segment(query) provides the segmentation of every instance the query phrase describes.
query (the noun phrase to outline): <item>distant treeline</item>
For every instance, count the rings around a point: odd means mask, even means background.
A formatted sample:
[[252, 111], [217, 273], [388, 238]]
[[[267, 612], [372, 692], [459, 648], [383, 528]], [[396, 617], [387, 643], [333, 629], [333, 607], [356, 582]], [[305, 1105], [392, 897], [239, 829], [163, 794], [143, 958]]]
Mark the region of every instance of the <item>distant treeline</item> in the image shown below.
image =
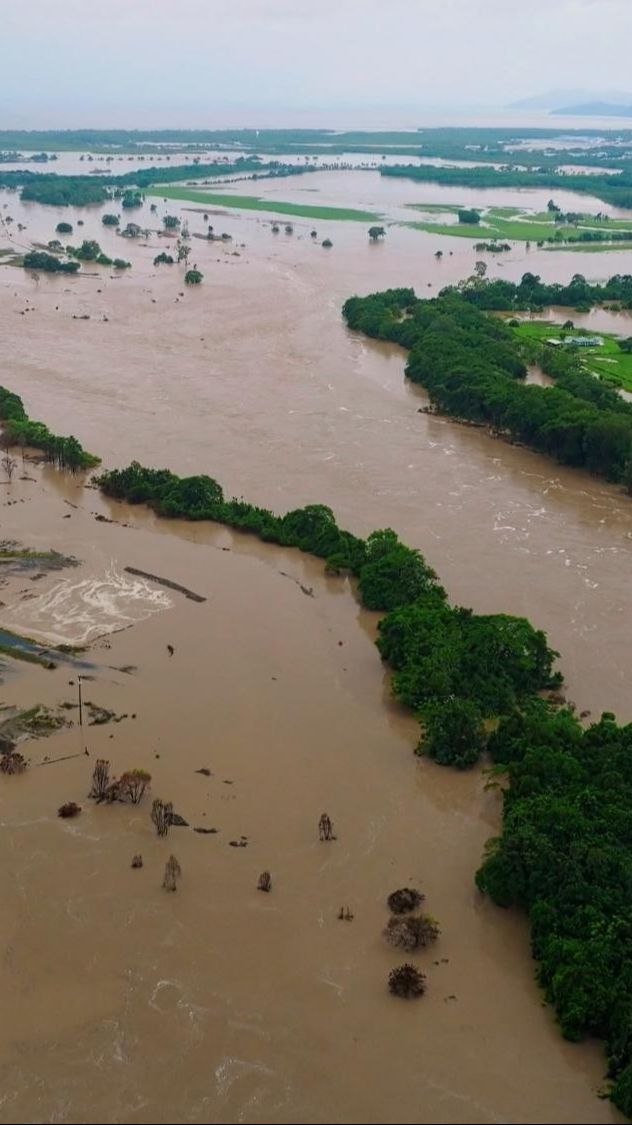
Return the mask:
[[31, 447], [43, 450], [48, 460], [62, 468], [67, 468], [73, 471], [93, 467], [100, 463], [100, 459], [84, 450], [75, 436], [63, 437], [53, 434], [44, 423], [32, 421], [27, 415], [21, 397], [3, 387], [0, 387], [0, 418], [3, 436], [8, 442], [25, 447]]
[[[567, 149], [553, 151], [560, 134], [559, 128], [513, 129], [509, 128], [439, 127], [401, 130], [261, 129], [184, 130], [180, 129], [137, 130], [106, 130], [92, 129], [40, 131], [0, 130], [0, 148], [15, 149], [82, 150], [142, 153], [150, 154], [152, 150], [169, 151], [167, 146], [240, 148], [252, 152], [336, 153], [351, 152], [411, 153], [415, 151], [444, 159], [478, 160], [544, 166], [554, 163], [575, 164], [597, 163], [620, 168], [626, 160], [625, 145], [632, 142], [632, 131], [623, 129], [586, 129], [564, 130], [565, 138], [576, 137], [577, 145]], [[512, 147], [528, 140], [550, 141], [550, 148], [533, 150]], [[588, 151], [581, 144], [586, 136], [604, 138], [606, 143]]]
[[[542, 348], [538, 357], [547, 363], [547, 369], [557, 382], [552, 388], [525, 384], [526, 358], [533, 359], [533, 348], [524, 349], [505, 322], [480, 310], [478, 293], [486, 294], [487, 284], [471, 278], [461, 289], [448, 289], [433, 300], [418, 300], [412, 289], [396, 289], [346, 301], [343, 312], [349, 326], [373, 337], [394, 341], [409, 349], [405, 375], [425, 388], [438, 411], [488, 426], [500, 436], [508, 437], [555, 458], [560, 463], [583, 468], [632, 488], [632, 407], [582, 369], [574, 356], [561, 354], [555, 358]], [[521, 290], [519, 301], [530, 288], [536, 302], [546, 303], [543, 290], [552, 290], [551, 301], [559, 301], [558, 286], [539, 286], [539, 279], [526, 274], [519, 287], [510, 285], [510, 291]], [[616, 288], [613, 279], [600, 289]], [[489, 282], [491, 287], [508, 283]]]
[[475, 284], [468, 282], [456, 287], [447, 287], [440, 292], [440, 296], [457, 291], [470, 303], [483, 310], [529, 310], [536, 311], [549, 306], [571, 307], [579, 311], [587, 311], [595, 305], [614, 304], [621, 308], [632, 308], [632, 274], [616, 274], [603, 283], [589, 283], [582, 274], [574, 274], [568, 284], [542, 282], [540, 276], [527, 271], [518, 284], [500, 279], [486, 279]]
[[196, 163], [166, 167], [139, 168], [123, 174], [85, 175], [62, 175], [55, 173], [37, 173], [27, 170], [0, 171], [0, 187], [9, 188], [22, 187], [21, 196], [23, 200], [59, 206], [73, 205], [80, 206], [104, 202], [112, 196], [112, 189], [124, 189], [132, 185], [141, 189], [157, 183], [171, 183], [183, 180], [213, 178], [238, 174], [255, 175], [260, 178], [303, 174], [314, 170], [311, 166], [289, 165], [274, 161], [263, 164], [257, 157], [240, 157], [232, 163], [217, 161], [206, 164]]
[[529, 912], [534, 952], [548, 1000], [556, 1006], [563, 1033], [570, 1040], [593, 1034], [606, 1039], [613, 1100], [625, 1113], [632, 1113], [631, 1019], [632, 979], [632, 914], [629, 890], [632, 873], [632, 726], [619, 727], [609, 714], [585, 732], [570, 709], [557, 709], [539, 695], [562, 679], [552, 671], [554, 656], [543, 634], [526, 620], [502, 614], [481, 616], [449, 603], [435, 573], [419, 553], [401, 542], [391, 529], [373, 532], [365, 541], [338, 527], [331, 509], [313, 504], [282, 516], [240, 500], [225, 500], [221, 486], [208, 476], [181, 478], [167, 470], [151, 470], [133, 462], [127, 469], [104, 472], [96, 482], [108, 497], [145, 504], [160, 515], [196, 520], [209, 519], [247, 531], [265, 541], [299, 549], [325, 559], [328, 572], [348, 572], [356, 578], [359, 598], [367, 608], [385, 612], [378, 626], [377, 648], [393, 670], [393, 693], [419, 716], [423, 728], [419, 750], [444, 765], [470, 767], [486, 748], [510, 784], [504, 798], [502, 837], [491, 841], [476, 881], [500, 906], [518, 905]]
[[[632, 171], [627, 167], [618, 174], [594, 174], [571, 175], [549, 169], [538, 170], [527, 170], [514, 167], [499, 169], [492, 167], [452, 167], [429, 165], [384, 165], [379, 169], [382, 176], [403, 177], [417, 181], [433, 182], [445, 185], [478, 188], [517, 187], [559, 189], [579, 193], [586, 193], [617, 206], [632, 208]], [[470, 158], [476, 159], [475, 154], [470, 153]], [[565, 162], [560, 156], [559, 163]]]

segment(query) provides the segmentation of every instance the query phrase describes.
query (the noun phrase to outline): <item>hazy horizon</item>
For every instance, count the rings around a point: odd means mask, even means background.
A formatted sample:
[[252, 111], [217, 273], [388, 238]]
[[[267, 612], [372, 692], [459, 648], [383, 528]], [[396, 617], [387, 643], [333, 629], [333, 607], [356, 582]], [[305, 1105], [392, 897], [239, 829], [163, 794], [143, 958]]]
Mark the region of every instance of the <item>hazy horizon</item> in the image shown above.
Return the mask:
[[3, 105], [2, 128], [156, 127], [211, 128], [250, 126], [414, 127], [431, 116], [463, 118], [503, 110], [514, 101], [555, 89], [603, 91], [626, 86], [628, 44], [632, 39], [632, 3], [628, 0], [533, 0], [525, 7], [510, 0], [391, 0], [387, 6], [374, 0], [322, 0], [318, 6], [306, 0], [181, 0], [177, 5], [161, 0], [111, 0], [107, 7], [87, 6], [80, 0], [30, 0], [29, 4], [7, 7], [3, 14], [0, 83]]

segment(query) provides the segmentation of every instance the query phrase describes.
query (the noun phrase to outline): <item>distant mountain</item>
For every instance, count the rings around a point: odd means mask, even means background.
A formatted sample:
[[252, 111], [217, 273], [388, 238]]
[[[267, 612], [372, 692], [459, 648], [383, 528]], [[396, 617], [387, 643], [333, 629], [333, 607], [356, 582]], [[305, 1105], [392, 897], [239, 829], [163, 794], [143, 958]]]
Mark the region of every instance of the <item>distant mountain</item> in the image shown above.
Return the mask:
[[594, 115], [601, 113], [614, 116], [622, 115], [622, 109], [627, 115], [632, 104], [632, 93], [619, 91], [599, 91], [580, 89], [565, 89], [550, 91], [511, 103], [508, 108], [518, 110], [537, 110], [560, 114], [565, 113], [576, 115], [583, 113]]
[[595, 101], [586, 102], [575, 105], [566, 106], [549, 111], [554, 114], [573, 116], [627, 117], [632, 119], [632, 97], [631, 95], [629, 104], [614, 104], [609, 102]]

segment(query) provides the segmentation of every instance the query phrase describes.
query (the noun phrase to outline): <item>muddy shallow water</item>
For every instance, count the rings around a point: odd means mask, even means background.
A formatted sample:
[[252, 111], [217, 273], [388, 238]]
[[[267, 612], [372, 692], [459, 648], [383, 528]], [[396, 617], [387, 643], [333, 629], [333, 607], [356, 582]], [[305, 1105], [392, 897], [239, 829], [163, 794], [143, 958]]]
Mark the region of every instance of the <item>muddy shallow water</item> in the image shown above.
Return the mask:
[[[29, 467], [33, 480], [4, 485], [0, 515], [3, 537], [75, 554], [81, 568], [0, 589], [0, 623], [40, 636], [108, 634], [90, 648], [98, 678], [85, 686], [91, 700], [132, 717], [103, 727], [71, 728], [29, 745], [32, 769], [0, 786], [3, 838], [2, 993], [12, 1020], [3, 1022], [1, 1121], [567, 1122], [619, 1120], [595, 1095], [604, 1071], [599, 1047], [564, 1044], [534, 984], [525, 921], [480, 899], [472, 881], [485, 841], [498, 827], [498, 799], [477, 771], [461, 775], [415, 760], [416, 724], [393, 705], [373, 643], [375, 617], [360, 610], [346, 584], [324, 578], [320, 563], [213, 528], [157, 521], [144, 512], [111, 504], [62, 473]], [[632, 717], [627, 685], [632, 519], [629, 501], [613, 487], [466, 428], [418, 412], [426, 397], [404, 381], [402, 351], [354, 336], [340, 321], [340, 304], [351, 293], [410, 283], [429, 294], [472, 269], [472, 244], [390, 227], [384, 245], [369, 246], [364, 224], [315, 224], [335, 242], [329, 253], [309, 239], [310, 220], [295, 220], [293, 236], [271, 234], [270, 217], [232, 212], [213, 221], [234, 238], [225, 246], [194, 239], [192, 256], [206, 276], [198, 291], [183, 290], [181, 270], [151, 266], [165, 238], [129, 244], [100, 226], [102, 208], [85, 210], [83, 233], [134, 262], [120, 279], [97, 267], [92, 276], [35, 279], [12, 267], [0, 266], [0, 323], [8, 361], [2, 382], [22, 393], [28, 410], [62, 432], [73, 431], [110, 466], [137, 459], [183, 472], [210, 471], [230, 492], [282, 510], [299, 503], [325, 501], [354, 532], [391, 525], [427, 555], [454, 598], [483, 611], [521, 612], [549, 631], [577, 706]], [[398, 959], [381, 940], [387, 892], [408, 881], [422, 887], [443, 931], [439, 944], [418, 958], [430, 984], [420, 1004], [398, 1004], [386, 994], [385, 976]], [[138, 809], [95, 807], [85, 800], [92, 762], [103, 753], [118, 771], [133, 765], [151, 769], [154, 795], [169, 798], [192, 825], [219, 828], [215, 836], [174, 828], [165, 842], [152, 835], [147, 802]], [[547, 278], [625, 272], [630, 255], [547, 254], [519, 249], [489, 267], [514, 279], [528, 268]], [[11, 703], [74, 701], [73, 673], [20, 666], [5, 682], [4, 697]], [[29, 224], [21, 238], [47, 241], [64, 210], [23, 207], [10, 196], [11, 213]], [[202, 605], [125, 575], [125, 565], [169, 577], [208, 598]], [[162, 866], [173, 850], [185, 874], [175, 897], [161, 891]], [[324, 808], [340, 837], [332, 845], [317, 842], [317, 820]], [[63, 823], [54, 813], [64, 799], [84, 804], [79, 819]], [[385, 181], [359, 172], [358, 206]], [[257, 875], [269, 868], [273, 893], [256, 892]], [[203, 230], [202, 214], [187, 212], [192, 231]], [[337, 921], [339, 906], [350, 905], [354, 921]], [[67, 761], [37, 766], [39, 760], [77, 753]], [[135, 852], [145, 856], [142, 871], [128, 867]], [[412, 203], [427, 185], [409, 185]], [[229, 847], [243, 832], [249, 847]], [[121, 522], [96, 522], [97, 511]], [[278, 185], [283, 200], [296, 186]]]

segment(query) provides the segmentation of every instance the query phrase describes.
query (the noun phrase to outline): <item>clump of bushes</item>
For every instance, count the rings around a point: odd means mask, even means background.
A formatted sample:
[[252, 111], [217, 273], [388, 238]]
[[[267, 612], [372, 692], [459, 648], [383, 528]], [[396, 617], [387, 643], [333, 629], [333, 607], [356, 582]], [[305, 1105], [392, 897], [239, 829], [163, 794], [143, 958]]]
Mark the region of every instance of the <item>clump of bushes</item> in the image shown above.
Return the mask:
[[417, 998], [423, 995], [426, 989], [426, 977], [415, 966], [409, 963], [405, 963], [391, 970], [388, 979], [388, 987], [391, 994], [406, 999]]
[[60, 221], [55, 228], [57, 233], [70, 234], [73, 232], [73, 225], [66, 221]]
[[188, 285], [196, 285], [201, 283], [204, 275], [198, 269], [192, 268], [185, 273], [184, 281]]
[[391, 945], [410, 951], [425, 947], [437, 939], [440, 933], [440, 928], [435, 919], [428, 915], [410, 915], [403, 917], [392, 917], [385, 928], [384, 937]]
[[25, 269], [31, 269], [54, 273], [75, 273], [80, 269], [79, 262], [71, 261], [62, 261], [57, 257], [45, 251], [32, 250], [25, 254], [23, 260], [23, 265]]
[[153, 264], [156, 266], [162, 264], [174, 264], [174, 260], [173, 256], [164, 252], [160, 252], [154, 259]]
[[23, 773], [27, 768], [27, 762], [23, 755], [15, 750], [11, 750], [0, 755], [0, 771], [6, 775], [11, 775]]
[[425, 897], [422, 893], [415, 889], [406, 887], [397, 890], [393, 892], [388, 896], [387, 903], [389, 910], [393, 913], [398, 915], [414, 911], [421, 904]]
[[74, 802], [67, 802], [58, 807], [58, 816], [65, 819], [69, 818], [73, 818], [77, 816], [81, 813], [81, 807]]

